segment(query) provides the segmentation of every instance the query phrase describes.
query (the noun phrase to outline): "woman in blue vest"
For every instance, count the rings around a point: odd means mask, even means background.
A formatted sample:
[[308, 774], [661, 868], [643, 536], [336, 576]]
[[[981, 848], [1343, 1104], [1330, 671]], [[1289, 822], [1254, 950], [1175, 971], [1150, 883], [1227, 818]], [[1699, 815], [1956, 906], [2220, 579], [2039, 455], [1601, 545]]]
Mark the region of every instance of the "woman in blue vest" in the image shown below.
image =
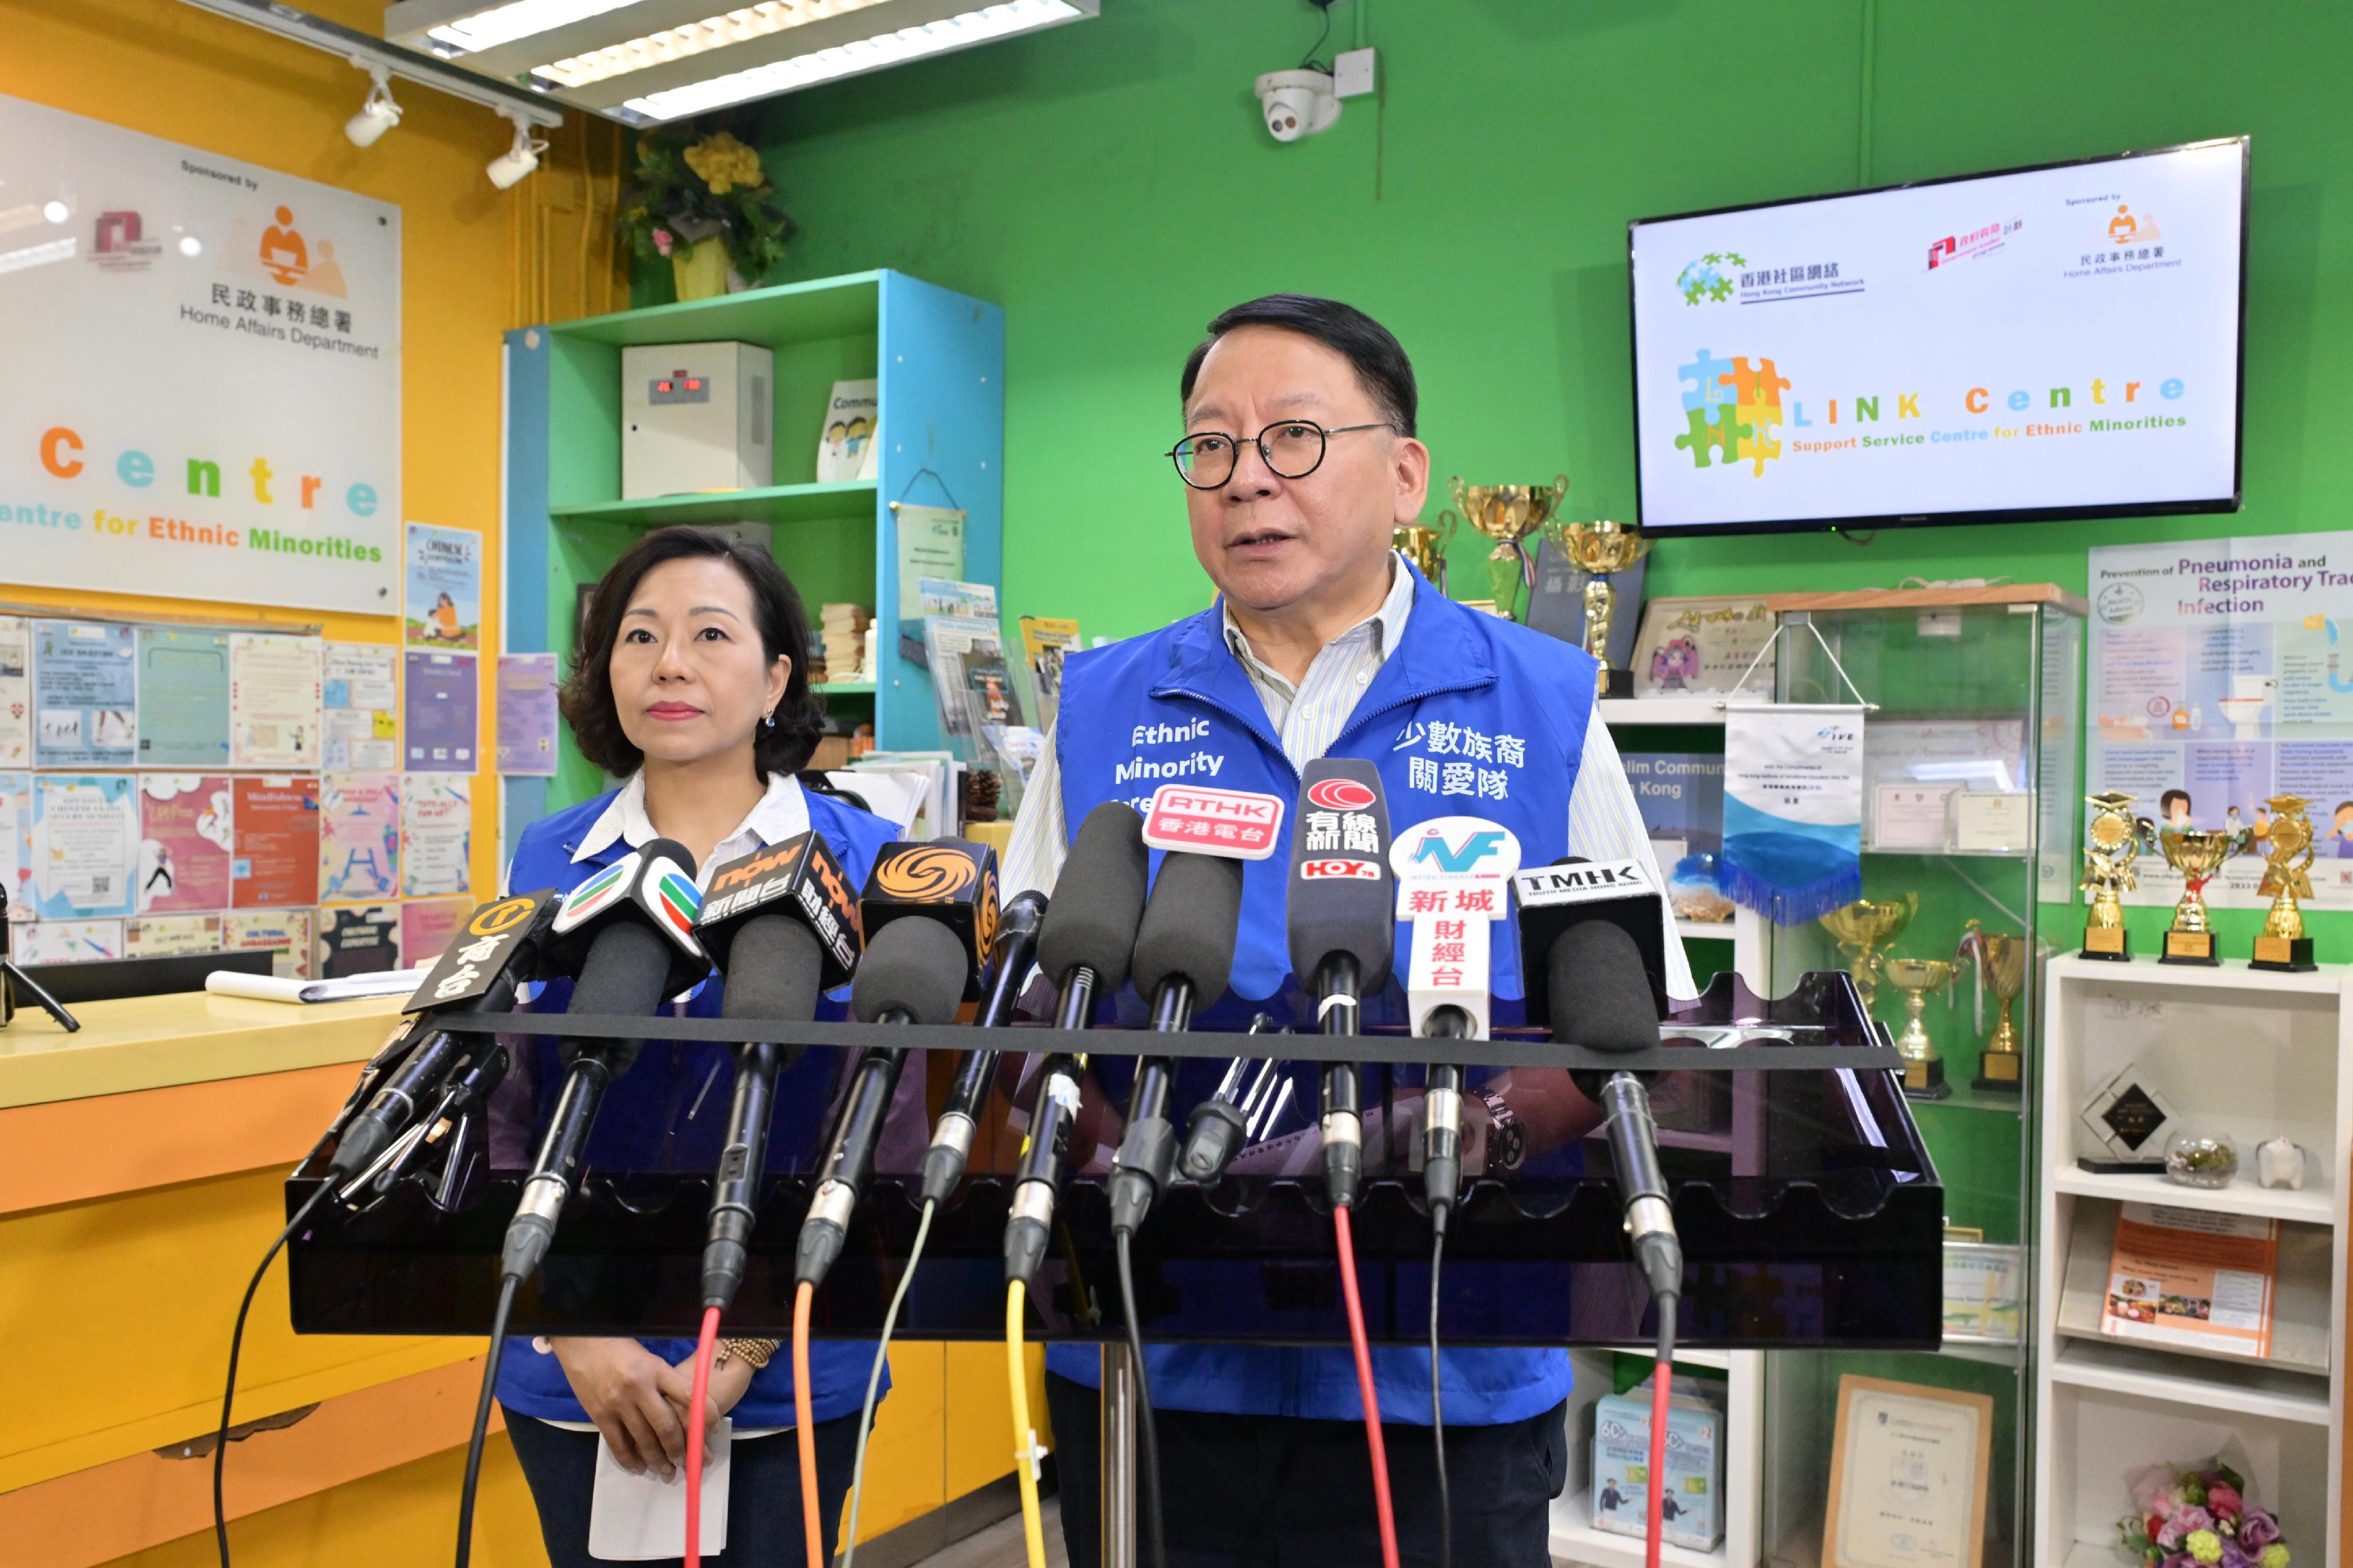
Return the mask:
[[[511, 889], [572, 888], [656, 836], [684, 845], [703, 871], [811, 828], [826, 840], [856, 886], [893, 828], [877, 816], [804, 789], [792, 774], [808, 760], [821, 713], [807, 680], [808, 629], [797, 591], [765, 552], [711, 531], [680, 527], [650, 531], [597, 584], [561, 706], [583, 755], [627, 784], [525, 828], [508, 874]], [[624, 1470], [676, 1480], [684, 1462], [694, 1341], [545, 1337], [510, 1343], [497, 1390], [514, 1448], [533, 1495], [553, 1568], [586, 1568], [600, 1440]], [[767, 1341], [723, 1340], [702, 1419], [734, 1422], [726, 1551], [703, 1560], [732, 1568], [797, 1568], [805, 1554], [797, 1453], [790, 1363]], [[697, 1047], [693, 1057], [646, 1055], [609, 1094], [590, 1158], [611, 1168], [709, 1169], [727, 1098], [723, 1090], [687, 1110], [670, 1088], [724, 1064], [720, 1047]], [[812, 1402], [826, 1550], [829, 1556], [850, 1472], [871, 1345], [829, 1342], [811, 1347]], [[813, 1076], [805, 1094], [780, 1083], [780, 1104], [822, 1105], [827, 1066], [818, 1052], [794, 1070]], [[720, 982], [711, 978], [684, 1005], [688, 1016], [716, 1016]], [[553, 1056], [539, 1049], [518, 1074], [543, 1089], [556, 1080]], [[541, 1011], [562, 1007], [569, 984], [558, 981], [535, 1000]], [[507, 1163], [528, 1159], [519, 1140], [501, 1152]]]

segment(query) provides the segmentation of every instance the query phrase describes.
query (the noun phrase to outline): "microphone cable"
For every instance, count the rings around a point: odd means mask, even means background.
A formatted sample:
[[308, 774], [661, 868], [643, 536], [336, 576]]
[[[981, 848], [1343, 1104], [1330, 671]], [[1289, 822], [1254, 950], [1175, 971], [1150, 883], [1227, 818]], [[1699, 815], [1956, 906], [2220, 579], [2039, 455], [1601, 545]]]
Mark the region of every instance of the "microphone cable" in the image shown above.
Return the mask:
[[1438, 1512], [1438, 1568], [1451, 1568], [1451, 1536], [1452, 1518], [1450, 1482], [1446, 1468], [1440, 1356], [1440, 1273], [1448, 1210], [1437, 1206], [1432, 1211], [1433, 1233], [1430, 1269], [1430, 1338], [1431, 1424], [1437, 1485]]
[[714, 1305], [704, 1310], [694, 1358], [690, 1411], [687, 1426], [686, 1483], [683, 1554], [684, 1568], [699, 1568], [701, 1548], [701, 1480], [703, 1455], [703, 1413], [708, 1398], [710, 1374], [714, 1355], [721, 1309]]
[[1678, 1296], [1671, 1291], [1654, 1294], [1658, 1316], [1650, 1436], [1647, 1503], [1646, 1568], [1660, 1568], [1662, 1550], [1665, 1459]]
[[491, 1410], [496, 1395], [497, 1381], [506, 1339], [506, 1328], [522, 1277], [512, 1271], [504, 1272], [491, 1325], [484, 1371], [470, 1438], [461, 1488], [460, 1513], [455, 1555], [456, 1568], [466, 1568], [470, 1561], [474, 1510]]
[[1115, 1256], [1128, 1349], [1134, 1371], [1143, 1479], [1142, 1493], [1145, 1540], [1151, 1568], [1166, 1568], [1166, 1538], [1156, 1424], [1140, 1333], [1131, 1259], [1132, 1231], [1114, 1229]]
[[854, 1568], [864, 1469], [881, 1376], [900, 1311], [920, 1263], [929, 1228], [936, 1209], [936, 1201], [928, 1199], [923, 1205], [908, 1261], [890, 1302], [881, 1337], [871, 1366], [862, 1407], [854, 1465], [846, 1537], [840, 1557], [840, 1568]]
[[795, 1294], [792, 1342], [792, 1364], [799, 1478], [807, 1568], [828, 1568], [823, 1549], [809, 1368], [810, 1316], [815, 1282], [803, 1279]]
[[224, 1470], [242, 1340], [251, 1304], [273, 1260], [337, 1184], [332, 1180], [322, 1182], [273, 1240], [246, 1289], [234, 1322], [223, 1402], [213, 1457], [212, 1478], [212, 1507], [220, 1568], [231, 1568], [224, 1497]]
[[1026, 1290], [1022, 1280], [1015, 1277], [1008, 1285], [1006, 1337], [1010, 1400], [1015, 1439], [1016, 1476], [1020, 1501], [1027, 1568], [1048, 1568], [1042, 1529], [1042, 1513], [1038, 1489], [1039, 1451], [1029, 1405], [1023, 1317]]
[[1399, 1559], [1383, 1435], [1356, 1275], [1349, 1207], [1336, 1204], [1333, 1209], [1342, 1288], [1367, 1434], [1377, 1521], [1384, 1568], [1398, 1568]]

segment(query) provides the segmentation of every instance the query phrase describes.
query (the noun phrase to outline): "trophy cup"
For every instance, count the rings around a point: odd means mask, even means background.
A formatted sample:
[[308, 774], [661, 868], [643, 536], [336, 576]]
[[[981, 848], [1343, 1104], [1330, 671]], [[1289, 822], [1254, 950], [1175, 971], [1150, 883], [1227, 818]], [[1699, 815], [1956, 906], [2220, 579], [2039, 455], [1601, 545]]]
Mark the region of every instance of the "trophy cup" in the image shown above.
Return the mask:
[[1883, 964], [1877, 950], [1892, 942], [1917, 913], [1918, 894], [1907, 893], [1902, 901], [1861, 900], [1820, 917], [1820, 922], [1836, 941], [1842, 952], [1852, 955], [1849, 970], [1867, 1015], [1875, 1000], [1876, 975]]
[[1456, 514], [1447, 511], [1441, 512], [1441, 527], [1436, 529], [1409, 524], [1393, 528], [1392, 548], [1403, 553], [1443, 595], [1447, 590], [1447, 571], [1446, 550], [1455, 531]]
[[1605, 698], [1624, 698], [1632, 695], [1632, 671], [1610, 668], [1608, 651], [1617, 591], [1609, 580], [1609, 574], [1627, 569], [1646, 553], [1651, 542], [1630, 528], [1607, 519], [1550, 523], [1544, 531], [1568, 560], [1588, 576], [1584, 591], [1585, 617], [1584, 649], [1600, 663], [1599, 695]]
[[2094, 892], [2081, 957], [2129, 962], [2128, 939], [2121, 913], [2120, 890], [2137, 890], [2137, 875], [2132, 868], [2143, 846], [2143, 830], [2128, 811], [2136, 797], [2111, 790], [2086, 798], [2094, 809], [2084, 850], [2085, 868], [2078, 889]]
[[1457, 510], [1440, 512], [1440, 530], [1451, 534], [1450, 518], [1456, 518], [1498, 542], [1488, 556], [1497, 613], [1508, 618], [1519, 619], [1517, 605], [1533, 573], [1533, 561], [1524, 542], [1543, 529], [1564, 502], [1569, 481], [1564, 473], [1549, 485], [1470, 486], [1456, 475], [1449, 482]]
[[2182, 874], [2186, 885], [2167, 935], [2160, 963], [2210, 965], [2220, 964], [2202, 889], [2230, 857], [2243, 850], [2252, 839], [2252, 829], [2166, 829], [2157, 838], [2167, 862]]
[[2308, 870], [2315, 858], [2312, 829], [2304, 798], [2284, 794], [2268, 799], [2270, 848], [2266, 869], [2257, 892], [2274, 896], [2262, 933], [2255, 938], [2251, 967], [2279, 972], [2307, 972], [2315, 969], [2312, 938], [2306, 933], [2298, 900], [2314, 896]]
[[1957, 966], [1952, 961], [1892, 957], [1883, 960], [1883, 971], [1891, 984], [1905, 994], [1907, 1019], [1895, 1045], [1905, 1062], [1902, 1090], [1909, 1098], [1932, 1100], [1947, 1098], [1952, 1091], [1945, 1078], [1943, 1061], [1923, 1023], [1926, 994], [1938, 989], [1946, 989], [1948, 1011], [1952, 1003], [1951, 987]]
[[1978, 1026], [1982, 1027], [1983, 989], [1991, 987], [1998, 1002], [1998, 1015], [1994, 1031], [1986, 1042], [1972, 1087], [1978, 1090], [2013, 1093], [2023, 1092], [2021, 1038], [2013, 1018], [2013, 1005], [2024, 987], [2030, 950], [2024, 936], [1986, 933], [1977, 920], [1968, 921], [1957, 961], [1966, 963], [1973, 962], [1979, 980]]

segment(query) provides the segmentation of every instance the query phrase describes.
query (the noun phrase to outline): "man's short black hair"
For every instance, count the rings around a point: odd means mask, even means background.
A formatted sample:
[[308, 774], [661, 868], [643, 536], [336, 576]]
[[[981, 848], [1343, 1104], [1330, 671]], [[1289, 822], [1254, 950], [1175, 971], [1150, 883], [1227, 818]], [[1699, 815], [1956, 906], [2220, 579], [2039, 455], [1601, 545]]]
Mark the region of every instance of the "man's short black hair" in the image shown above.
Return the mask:
[[1356, 308], [1336, 300], [1297, 294], [1277, 294], [1254, 300], [1226, 310], [1208, 325], [1208, 335], [1187, 357], [1180, 381], [1180, 404], [1189, 400], [1207, 353], [1219, 338], [1239, 327], [1266, 325], [1297, 332], [1336, 351], [1350, 362], [1362, 386], [1386, 417], [1405, 437], [1416, 436], [1418, 393], [1410, 362], [1399, 342], [1389, 331]]

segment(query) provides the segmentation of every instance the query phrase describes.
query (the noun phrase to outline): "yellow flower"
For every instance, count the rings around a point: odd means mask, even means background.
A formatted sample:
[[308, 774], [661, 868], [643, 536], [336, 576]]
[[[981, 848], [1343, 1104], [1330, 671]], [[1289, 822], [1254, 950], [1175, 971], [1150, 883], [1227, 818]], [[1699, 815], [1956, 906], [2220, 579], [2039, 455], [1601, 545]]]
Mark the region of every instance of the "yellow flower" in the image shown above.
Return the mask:
[[2288, 1549], [2284, 1544], [2274, 1542], [2264, 1549], [2260, 1560], [2263, 1568], [2286, 1568], [2291, 1557]]
[[758, 186], [765, 178], [757, 153], [727, 132], [723, 131], [706, 138], [685, 150], [683, 157], [693, 172], [705, 182], [713, 195], [725, 194], [735, 185]]
[[2183, 1547], [2196, 1562], [2209, 1564], [2220, 1563], [2221, 1553], [2221, 1544], [2219, 1535], [2209, 1530], [2191, 1531], [2183, 1540]]

